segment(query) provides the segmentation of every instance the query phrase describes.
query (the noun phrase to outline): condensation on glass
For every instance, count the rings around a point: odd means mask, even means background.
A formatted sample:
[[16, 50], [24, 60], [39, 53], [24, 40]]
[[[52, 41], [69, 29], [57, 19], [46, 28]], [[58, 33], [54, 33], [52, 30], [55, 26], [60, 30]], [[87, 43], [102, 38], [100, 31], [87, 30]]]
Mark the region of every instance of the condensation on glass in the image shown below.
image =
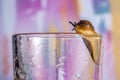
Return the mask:
[[82, 36], [78, 35], [80, 34], [72, 33], [25, 33], [21, 34], [16, 34], [12, 36], [13, 48], [13, 54], [14, 72], [14, 80], [102, 80], [102, 46], [95, 43], [101, 40], [101, 36], [90, 36], [87, 38], [92, 38], [94, 44], [96, 44], [96, 46], [93, 46], [93, 49], [95, 53], [100, 55], [97, 55], [97, 63], [93, 61], [93, 60], [88, 49], [83, 40]]

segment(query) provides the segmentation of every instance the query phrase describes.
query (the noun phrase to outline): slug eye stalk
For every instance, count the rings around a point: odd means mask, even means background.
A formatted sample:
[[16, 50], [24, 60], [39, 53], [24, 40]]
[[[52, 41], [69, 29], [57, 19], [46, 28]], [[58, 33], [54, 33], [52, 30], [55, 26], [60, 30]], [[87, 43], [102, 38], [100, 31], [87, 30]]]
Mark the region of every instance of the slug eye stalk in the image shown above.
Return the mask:
[[76, 22], [72, 23], [73, 22], [69, 21], [70, 24], [72, 24], [74, 28], [71, 30], [75, 30], [77, 23]]

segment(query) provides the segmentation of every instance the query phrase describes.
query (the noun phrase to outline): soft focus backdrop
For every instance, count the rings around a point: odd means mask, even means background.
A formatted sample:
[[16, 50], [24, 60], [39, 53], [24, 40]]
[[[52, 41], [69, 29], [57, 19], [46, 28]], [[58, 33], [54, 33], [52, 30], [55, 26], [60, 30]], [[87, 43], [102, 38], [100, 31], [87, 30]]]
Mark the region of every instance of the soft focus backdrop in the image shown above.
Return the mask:
[[120, 65], [119, 60], [120, 56], [119, 51], [119, 44], [120, 36], [118, 25], [120, 25], [120, 23], [116, 20], [120, 21], [120, 17], [119, 12], [120, 12], [119, 7], [120, 7], [119, 2], [118, 0], [114, 1], [104, 0], [0, 0], [0, 80], [13, 80], [13, 74], [12, 55], [12, 47], [11, 38], [12, 34], [18, 33], [31, 32], [73, 32], [72, 29], [73, 27], [67, 22], [71, 21], [75, 22], [74, 21], [78, 22], [81, 19], [86, 19], [91, 21], [95, 27], [96, 31], [99, 33], [104, 35], [104, 45], [103, 70], [103, 80], [120, 80], [120, 68], [119, 70]]

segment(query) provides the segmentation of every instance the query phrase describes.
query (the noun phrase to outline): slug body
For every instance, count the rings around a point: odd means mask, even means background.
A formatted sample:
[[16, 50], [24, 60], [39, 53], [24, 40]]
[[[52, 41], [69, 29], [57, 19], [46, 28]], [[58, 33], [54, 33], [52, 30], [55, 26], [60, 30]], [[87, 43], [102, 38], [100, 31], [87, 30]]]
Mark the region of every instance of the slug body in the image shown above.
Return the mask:
[[[76, 23], [77, 22], [72, 23], [70, 20], [69, 24], [70, 23], [75, 27], [71, 30], [75, 30], [77, 34], [78, 33], [80, 35], [82, 35], [83, 42], [84, 42], [88, 50], [93, 61], [96, 63], [98, 62], [99, 52], [98, 54], [94, 52], [96, 51], [93, 50], [94, 47], [96, 47], [94, 43], [91, 42], [94, 40], [90, 39], [89, 40], [89, 36], [98, 36], [98, 35], [95, 31], [94, 27], [91, 23], [90, 21], [86, 20], [81, 20], [80, 22]], [[100, 42], [99, 44], [101, 44]]]

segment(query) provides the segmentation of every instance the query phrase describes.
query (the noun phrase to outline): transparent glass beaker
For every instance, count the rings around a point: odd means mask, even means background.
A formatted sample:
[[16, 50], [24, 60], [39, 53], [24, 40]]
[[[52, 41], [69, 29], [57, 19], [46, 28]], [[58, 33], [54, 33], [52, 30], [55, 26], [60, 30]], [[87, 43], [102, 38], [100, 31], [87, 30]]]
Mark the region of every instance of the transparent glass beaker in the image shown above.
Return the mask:
[[[22, 33], [20, 34], [15, 34], [12, 36], [13, 50], [14, 76], [14, 80], [102, 80], [102, 53], [101, 40], [101, 36], [87, 36], [88, 40], [90, 38], [94, 44], [94, 46], [92, 43], [93, 52], [94, 50], [94, 55], [91, 56], [89, 45], [86, 45], [83, 39], [83, 37], [76, 33]], [[100, 40], [100, 44], [99, 42]], [[93, 58], [94, 56], [94, 60]]]

